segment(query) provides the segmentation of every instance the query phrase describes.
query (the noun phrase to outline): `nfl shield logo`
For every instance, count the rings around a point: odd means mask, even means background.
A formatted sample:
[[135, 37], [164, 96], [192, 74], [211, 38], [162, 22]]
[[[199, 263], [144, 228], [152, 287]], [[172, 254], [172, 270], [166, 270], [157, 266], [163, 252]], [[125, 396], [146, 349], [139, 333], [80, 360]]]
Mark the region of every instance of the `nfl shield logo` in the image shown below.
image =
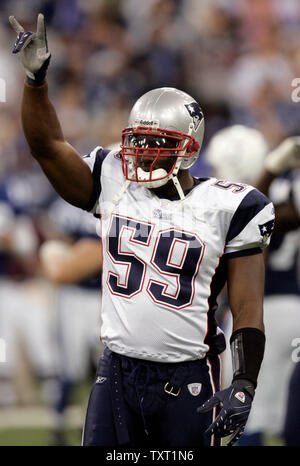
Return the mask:
[[242, 392], [238, 392], [234, 395], [240, 402], [245, 403], [245, 394]]
[[191, 395], [196, 396], [198, 396], [201, 391], [202, 385], [201, 383], [192, 383], [187, 385], [189, 391]]
[[104, 377], [98, 376], [96, 382], [94, 383], [99, 384], [100, 384], [104, 383], [107, 379], [107, 377]]

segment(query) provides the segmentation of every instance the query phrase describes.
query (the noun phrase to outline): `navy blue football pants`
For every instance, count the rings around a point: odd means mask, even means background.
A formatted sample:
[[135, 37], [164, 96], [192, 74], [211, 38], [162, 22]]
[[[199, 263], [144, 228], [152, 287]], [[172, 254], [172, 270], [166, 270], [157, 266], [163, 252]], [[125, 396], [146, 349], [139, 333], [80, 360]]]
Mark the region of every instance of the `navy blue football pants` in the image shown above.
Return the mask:
[[89, 399], [83, 435], [83, 446], [115, 446], [120, 445], [137, 447], [182, 446], [220, 446], [220, 440], [203, 434], [217, 414], [215, 409], [207, 413], [201, 414], [196, 414], [196, 408], [206, 401], [219, 387], [220, 364], [218, 355], [200, 360], [181, 363], [158, 363], [117, 355], [106, 348], [100, 361], [95, 381]]

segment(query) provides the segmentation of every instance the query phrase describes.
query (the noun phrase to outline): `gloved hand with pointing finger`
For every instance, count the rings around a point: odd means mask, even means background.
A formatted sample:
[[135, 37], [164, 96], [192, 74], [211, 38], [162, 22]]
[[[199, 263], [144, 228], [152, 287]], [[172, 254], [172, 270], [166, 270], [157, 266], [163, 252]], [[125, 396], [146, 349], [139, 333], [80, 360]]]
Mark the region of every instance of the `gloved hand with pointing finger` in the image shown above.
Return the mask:
[[26, 32], [14, 16], [10, 16], [9, 19], [11, 25], [17, 34], [17, 38], [12, 53], [18, 54], [21, 62], [24, 67], [27, 77], [27, 81], [29, 84], [38, 86], [44, 83], [48, 66], [50, 61], [51, 55], [48, 49], [46, 30], [44, 22], [44, 16], [40, 13], [37, 19], [37, 28], [36, 32]]

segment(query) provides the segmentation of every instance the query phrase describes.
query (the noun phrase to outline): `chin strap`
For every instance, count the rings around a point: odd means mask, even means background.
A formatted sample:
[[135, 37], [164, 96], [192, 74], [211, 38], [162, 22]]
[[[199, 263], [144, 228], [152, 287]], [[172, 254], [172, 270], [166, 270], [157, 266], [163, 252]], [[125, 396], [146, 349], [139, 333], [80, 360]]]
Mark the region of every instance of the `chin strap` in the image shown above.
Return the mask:
[[185, 200], [185, 196], [182, 188], [177, 176], [179, 170], [182, 162], [182, 159], [178, 158], [175, 165], [174, 169], [171, 175], [171, 178], [176, 189], [179, 195], [181, 201], [183, 201]]
[[[119, 192], [116, 193], [107, 209], [103, 214], [103, 219], [107, 219], [110, 215], [116, 205], [117, 205], [121, 198], [127, 190], [131, 182], [126, 179], [121, 188]], [[176, 163], [173, 171], [171, 175], [166, 179], [166, 183], [170, 179], [171, 179], [177, 191], [181, 201], [183, 201], [186, 199], [182, 188], [177, 176], [182, 160], [178, 159]], [[186, 205], [191, 211], [195, 220], [196, 220], [197, 216], [196, 216], [194, 211], [187, 203]], [[147, 181], [142, 184], [147, 188]]]
[[111, 202], [109, 206], [103, 215], [103, 219], [106, 220], [110, 215], [114, 208], [118, 203], [128, 188], [131, 182], [132, 181], [126, 180], [125, 181], [120, 190], [116, 193]]
[[173, 177], [172, 175], [172, 180], [175, 187], [176, 188], [179, 195], [181, 201], [183, 201], [185, 200], [185, 196], [180, 183], [176, 175], [174, 175]]
[[183, 191], [177, 176], [173, 176], [172, 180], [179, 194], [183, 209], [185, 210], [185, 209], [189, 210], [192, 216], [192, 218], [195, 223], [200, 221], [201, 222], [205, 221], [203, 219], [193, 206], [188, 202], [183, 202], [187, 199], [186, 198]]

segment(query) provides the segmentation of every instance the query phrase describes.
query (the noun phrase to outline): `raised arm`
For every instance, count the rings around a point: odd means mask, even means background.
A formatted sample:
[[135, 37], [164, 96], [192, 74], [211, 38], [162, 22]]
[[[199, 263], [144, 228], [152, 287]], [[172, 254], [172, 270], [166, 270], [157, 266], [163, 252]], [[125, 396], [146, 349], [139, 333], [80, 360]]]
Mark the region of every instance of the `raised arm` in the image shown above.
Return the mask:
[[86, 208], [90, 199], [93, 187], [92, 175], [88, 167], [77, 152], [65, 139], [55, 110], [48, 96], [48, 87], [45, 80], [47, 68], [51, 57], [48, 49], [43, 15], [39, 14], [36, 33], [26, 32], [14, 17], [10, 17], [10, 22], [18, 36], [12, 53], [18, 53], [26, 72], [26, 81], [24, 85], [22, 104], [22, 122], [25, 136], [33, 156], [37, 160], [45, 174], [59, 195], [68, 202], [78, 207]]
[[22, 122], [25, 136], [33, 156], [38, 162], [47, 177], [59, 195], [69, 203], [82, 208], [86, 207], [91, 196], [93, 185], [93, 179], [89, 168], [77, 152], [64, 138], [55, 110], [48, 97], [47, 87], [46, 83], [41, 86], [35, 87], [25, 83], [22, 102]]

